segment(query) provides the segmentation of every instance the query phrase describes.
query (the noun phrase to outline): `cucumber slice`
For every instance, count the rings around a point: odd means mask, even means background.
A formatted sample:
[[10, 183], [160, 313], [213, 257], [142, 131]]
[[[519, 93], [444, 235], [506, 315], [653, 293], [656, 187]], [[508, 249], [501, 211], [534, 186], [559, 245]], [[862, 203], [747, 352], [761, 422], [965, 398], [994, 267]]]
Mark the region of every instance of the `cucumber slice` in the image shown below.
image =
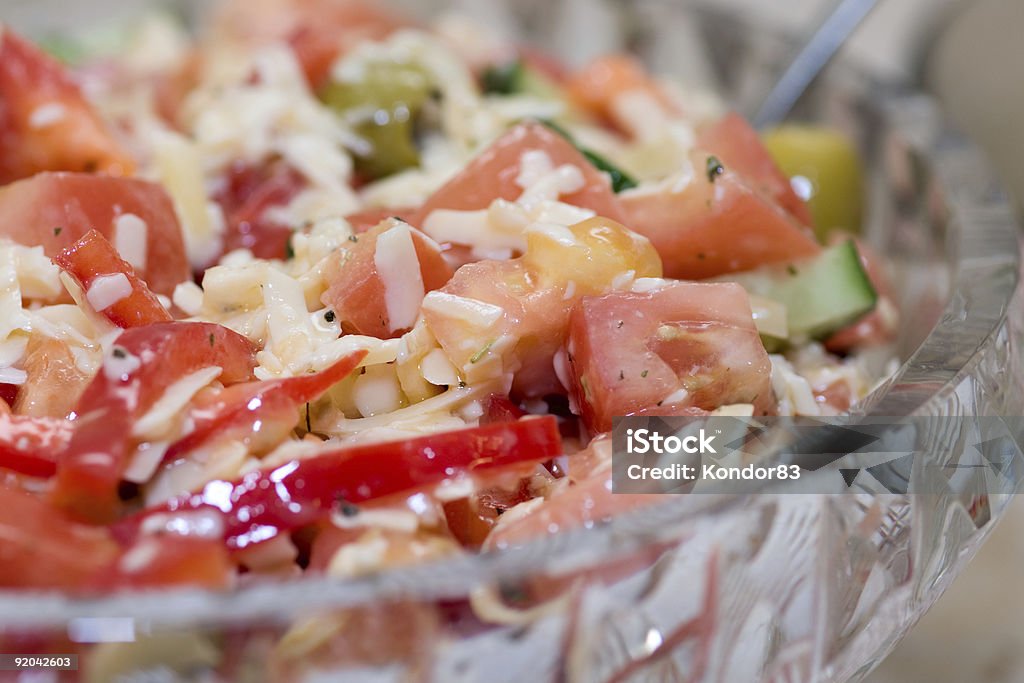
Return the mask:
[[877, 301], [877, 294], [864, 269], [857, 249], [852, 239], [826, 249], [814, 258], [782, 266], [774, 266], [744, 273], [733, 274], [719, 279], [740, 283], [750, 294], [778, 302], [785, 306], [789, 340], [794, 341], [810, 338], [821, 339], [853, 322], [873, 309]]

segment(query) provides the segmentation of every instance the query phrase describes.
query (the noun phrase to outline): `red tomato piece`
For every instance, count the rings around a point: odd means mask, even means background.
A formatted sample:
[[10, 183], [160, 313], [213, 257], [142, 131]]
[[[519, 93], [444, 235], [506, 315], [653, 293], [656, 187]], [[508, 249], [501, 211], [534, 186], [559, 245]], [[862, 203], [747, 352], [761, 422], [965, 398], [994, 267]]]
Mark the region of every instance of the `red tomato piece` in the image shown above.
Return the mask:
[[697, 147], [716, 156], [726, 168], [733, 170], [755, 190], [770, 198], [803, 225], [812, 226], [813, 220], [808, 206], [794, 191], [789, 179], [776, 164], [756, 132], [743, 117], [735, 113], [731, 113], [699, 132]]
[[185, 250], [182, 232], [169, 196], [159, 185], [136, 179], [116, 178], [77, 173], [42, 173], [0, 189], [0, 236], [28, 246], [42, 246], [47, 256], [55, 257], [94, 228], [114, 244], [118, 243], [117, 229], [131, 229], [134, 221], [119, 222], [117, 218], [130, 214], [145, 222], [145, 267], [138, 269], [138, 273], [154, 292], [170, 296], [177, 284], [192, 277]]
[[412, 208], [401, 208], [371, 207], [346, 216], [345, 219], [355, 233], [364, 233], [377, 226], [388, 218], [395, 218], [409, 223], [418, 209]]
[[169, 533], [158, 536], [149, 536], [124, 549], [106, 570], [97, 575], [88, 585], [89, 590], [99, 592], [130, 589], [188, 586], [212, 589], [222, 589], [229, 586], [234, 572], [234, 564], [220, 539], [210, 539]]
[[522, 194], [522, 189], [516, 182], [523, 153], [532, 150], [546, 151], [555, 167], [568, 164], [576, 166], [582, 171], [585, 184], [582, 189], [570, 195], [561, 197], [559, 201], [593, 210], [597, 215], [622, 222], [622, 210], [606, 175], [599, 171], [570, 143], [561, 136], [539, 123], [528, 122], [517, 125], [500, 138], [431, 196], [410, 220], [415, 225], [422, 226], [424, 220], [434, 209], [475, 210], [486, 208], [496, 199], [515, 200]]
[[775, 405], [770, 381], [771, 365], [752, 318], [748, 297], [741, 286], [731, 283], [679, 283], [646, 293], [618, 293], [583, 299], [573, 312], [567, 346], [571, 370], [572, 394], [588, 427], [594, 432], [610, 431], [613, 417], [641, 413], [671, 415], [688, 414], [694, 408], [709, 410], [733, 403], [753, 403], [758, 414], [768, 413]]
[[334, 61], [363, 41], [380, 41], [399, 28], [412, 27], [413, 23], [389, 12], [379, 3], [368, 0], [233, 0], [222, 4], [214, 20], [214, 34], [223, 33], [251, 44], [259, 44], [287, 42], [291, 45], [310, 84], [315, 88], [323, 84]]
[[492, 394], [486, 400], [484, 404], [484, 412], [479, 421], [481, 425], [488, 424], [514, 422], [528, 414], [506, 396], [498, 394]]
[[132, 174], [135, 163], [116, 142], [62, 65], [5, 26], [0, 39], [0, 185], [31, 176], [39, 172], [56, 170], [98, 172], [116, 176]]
[[77, 404], [74, 432], [68, 447], [59, 457], [54, 500], [60, 506], [87, 520], [110, 521], [120, 508], [117, 492], [122, 473], [133, 451], [129, 448], [133, 423], [148, 410], [169, 386], [186, 375], [208, 367], [218, 366], [223, 368], [218, 380], [227, 385], [251, 379], [255, 361], [255, 348], [248, 339], [224, 327], [211, 323], [171, 322], [126, 329], [118, 338], [114, 349]]
[[633, 123], [620, 115], [615, 106], [618, 96], [624, 93], [635, 92], [646, 95], [667, 114], [677, 116], [682, 114], [680, 107], [651, 76], [641, 62], [633, 56], [620, 54], [599, 57], [568, 78], [567, 91], [570, 99], [579, 107], [620, 131], [629, 135], [635, 134]]
[[92, 230], [53, 259], [55, 263], [74, 278], [87, 296], [97, 284], [102, 287], [106, 277], [128, 282], [128, 293], [99, 312], [120, 328], [135, 327], [161, 322], [170, 322], [172, 317], [146, 285], [135, 273], [134, 268], [120, 257], [117, 251], [104, 236], [96, 230]]
[[424, 293], [441, 288], [452, 277], [453, 271], [443, 256], [440, 247], [423, 233], [402, 222], [388, 221], [354, 238], [352, 242], [334, 253], [325, 270], [325, 277], [329, 287], [320, 298], [325, 306], [332, 308], [345, 329], [354, 333], [384, 338], [396, 337], [408, 330], [414, 320], [392, 321], [387, 304], [387, 286], [378, 269], [379, 257], [378, 242], [382, 236], [394, 230], [408, 230], [419, 267]]
[[79, 368], [68, 344], [61, 340], [34, 333], [30, 338], [23, 361], [23, 368], [28, 376], [21, 387], [13, 404], [14, 412], [20, 415], [39, 417], [65, 418], [69, 415], [91, 378]]
[[738, 175], [726, 167], [720, 173], [708, 168], [710, 155], [697, 152], [690, 157], [694, 167], [694, 176], [679, 187], [664, 187], [629, 190], [618, 195], [626, 216], [626, 224], [637, 232], [649, 238], [661, 256], [666, 277], [681, 279], [701, 279], [752, 269], [762, 265], [810, 257], [821, 251], [811, 231], [765, 197], [751, 189]]
[[377, 3], [371, 3], [364, 0], [336, 0], [330, 1], [314, 0], [309, 2], [297, 4], [311, 14], [302, 17], [299, 27], [292, 31], [288, 41], [295, 53], [311, 87], [317, 90], [329, 81], [331, 67], [340, 55], [345, 54], [361, 42], [383, 40], [401, 28], [414, 27], [413, 23], [389, 12]]
[[65, 448], [71, 437], [71, 424], [67, 420], [43, 417], [33, 417], [1, 413], [0, 418], [0, 467], [32, 477], [51, 478], [56, 472], [57, 454]]
[[598, 437], [584, 450], [569, 457], [569, 473], [570, 485], [556, 493], [529, 513], [509, 522], [498, 522], [483, 544], [486, 549], [502, 549], [521, 545], [546, 535], [592, 526], [607, 520], [616, 515], [666, 500], [662, 496], [646, 494], [613, 494], [612, 489], [612, 470], [606, 464], [611, 455], [611, 445], [607, 437]]
[[225, 526], [224, 539], [229, 548], [243, 548], [321, 521], [329, 516], [339, 500], [357, 504], [395, 494], [431, 486], [460, 473], [486, 473], [516, 465], [546, 460], [562, 453], [556, 418], [547, 416], [505, 424], [497, 424], [435, 434], [393, 442], [365, 444], [329, 449], [318, 455], [294, 461], [273, 469], [253, 472], [234, 482], [209, 482], [200, 493], [184, 495], [118, 523], [114, 532], [121, 538], [135, 538], [139, 533], [141, 524], [148, 516], [202, 510], [223, 514]]
[[[198, 404], [194, 410], [195, 429], [187, 435], [169, 447], [164, 456], [164, 462], [170, 462], [189, 453], [215, 437], [253, 435], [258, 431], [261, 439], [275, 445], [286, 435], [272, 428], [280, 422], [286, 433], [293, 428], [298, 410], [302, 405], [315, 400], [354, 371], [368, 352], [363, 350], [347, 355], [322, 372], [295, 377], [239, 384], [226, 388]], [[254, 429], [255, 423], [263, 423], [259, 430]]]
[[237, 249], [249, 249], [257, 258], [280, 259], [286, 258], [287, 244], [292, 232], [289, 226], [276, 222], [266, 215], [269, 208], [285, 206], [307, 186], [305, 178], [294, 169], [282, 162], [276, 162], [264, 167], [237, 165], [231, 169], [225, 190], [216, 198], [225, 213], [226, 231], [224, 238], [224, 253]]
[[19, 393], [19, 386], [6, 383], [0, 383], [0, 401], [3, 401], [6, 407], [0, 406], [0, 412], [9, 412], [11, 407], [15, 404]]
[[107, 529], [80, 524], [69, 519], [42, 499], [29, 493], [9, 487], [0, 487], [0, 563], [0, 586], [7, 588], [37, 588], [80, 587], [108, 566], [118, 554], [118, 547]]

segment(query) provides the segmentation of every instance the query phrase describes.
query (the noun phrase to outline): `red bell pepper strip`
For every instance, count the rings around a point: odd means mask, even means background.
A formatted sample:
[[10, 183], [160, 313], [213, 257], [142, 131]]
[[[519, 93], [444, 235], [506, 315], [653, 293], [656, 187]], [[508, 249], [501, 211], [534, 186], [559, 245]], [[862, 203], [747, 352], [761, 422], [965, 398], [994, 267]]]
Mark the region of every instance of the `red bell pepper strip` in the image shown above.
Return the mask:
[[97, 230], [91, 230], [79, 240], [52, 259], [61, 268], [75, 279], [86, 295], [100, 278], [124, 276], [130, 285], [130, 293], [101, 310], [97, 311], [119, 327], [126, 328], [171, 321], [172, 317], [146, 285], [135, 273], [134, 268], [120, 257], [113, 245]]
[[65, 448], [71, 437], [71, 423], [63, 419], [14, 415], [7, 413], [0, 413], [0, 468], [10, 470], [28, 476], [43, 478], [51, 478], [56, 472], [57, 454]]
[[58, 460], [54, 502], [80, 518], [92, 521], [109, 521], [115, 517], [119, 508], [117, 489], [132, 452], [130, 443], [133, 424], [160, 398], [167, 387], [187, 375], [202, 369], [217, 366], [223, 369], [218, 380], [227, 385], [250, 380], [255, 366], [255, 348], [249, 340], [229, 329], [213, 323], [172, 322], [127, 329], [118, 338], [103, 367], [86, 389], [76, 406], [75, 428], [69, 444]]
[[226, 388], [216, 395], [211, 404], [199, 406], [194, 412], [195, 430], [170, 446], [164, 455], [163, 462], [170, 462], [198, 448], [213, 437], [236, 434], [241, 435], [253, 433], [257, 423], [280, 418], [291, 429], [294, 423], [296, 410], [304, 404], [316, 400], [332, 386], [353, 372], [368, 352], [361, 350], [347, 355], [323, 371], [315, 374], [241, 384]]
[[340, 501], [354, 504], [434, 485], [462, 473], [484, 473], [512, 465], [545, 460], [563, 453], [557, 421], [552, 415], [423, 436], [395, 442], [365, 444], [329, 449], [313, 457], [293, 461], [273, 469], [254, 471], [236, 481], [210, 481], [201, 492], [179, 496], [165, 504], [118, 522], [114, 527], [116, 537], [131, 542], [141, 534], [144, 521], [159, 514], [171, 518], [201, 511], [220, 515], [223, 521], [223, 538], [229, 549], [240, 549], [325, 519]]

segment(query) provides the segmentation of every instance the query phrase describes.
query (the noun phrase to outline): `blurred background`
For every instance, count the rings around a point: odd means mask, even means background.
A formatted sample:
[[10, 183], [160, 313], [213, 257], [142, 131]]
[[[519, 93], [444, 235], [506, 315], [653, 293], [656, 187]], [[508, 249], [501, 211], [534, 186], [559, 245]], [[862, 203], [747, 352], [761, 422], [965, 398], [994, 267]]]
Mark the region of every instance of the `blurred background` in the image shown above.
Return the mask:
[[[845, 49], [846, 55], [879, 72], [924, 83], [941, 101], [954, 120], [986, 149], [1024, 216], [1024, 48], [1024, 0], [882, 0]], [[869, 683], [1024, 683], [1024, 593], [1017, 588], [1024, 577], [1024, 499], [1019, 499], [964, 574], [869, 679]], [[722, 0], [722, 4], [745, 6], [766, 22], [785, 22], [796, 31], [813, 24], [822, 11], [833, 5], [831, 0], [791, 0], [783, 13], [772, 0]]]

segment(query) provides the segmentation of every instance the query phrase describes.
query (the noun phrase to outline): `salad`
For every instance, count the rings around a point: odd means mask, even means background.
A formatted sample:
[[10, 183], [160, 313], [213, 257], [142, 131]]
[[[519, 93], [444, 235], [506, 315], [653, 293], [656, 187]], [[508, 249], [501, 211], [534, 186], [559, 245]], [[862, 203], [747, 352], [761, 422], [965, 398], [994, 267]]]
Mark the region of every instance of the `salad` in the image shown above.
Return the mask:
[[0, 588], [90, 593], [181, 585], [228, 589], [253, 581], [315, 573], [346, 577], [462, 553], [499, 550], [548, 534], [590, 526], [649, 499], [610, 493], [610, 432], [615, 415], [836, 415], [867, 394], [875, 381], [859, 352], [890, 340], [897, 322], [881, 263], [852, 236], [859, 224], [860, 174], [849, 143], [831, 131], [792, 127], [761, 136], [713, 97], [657, 77], [628, 55], [609, 55], [574, 69], [461, 18], [443, 18], [431, 26], [395, 15], [367, 0], [227, 0], [195, 39], [168, 17], [155, 16], [99, 41], [73, 37], [37, 45], [6, 27], [0, 39]]

